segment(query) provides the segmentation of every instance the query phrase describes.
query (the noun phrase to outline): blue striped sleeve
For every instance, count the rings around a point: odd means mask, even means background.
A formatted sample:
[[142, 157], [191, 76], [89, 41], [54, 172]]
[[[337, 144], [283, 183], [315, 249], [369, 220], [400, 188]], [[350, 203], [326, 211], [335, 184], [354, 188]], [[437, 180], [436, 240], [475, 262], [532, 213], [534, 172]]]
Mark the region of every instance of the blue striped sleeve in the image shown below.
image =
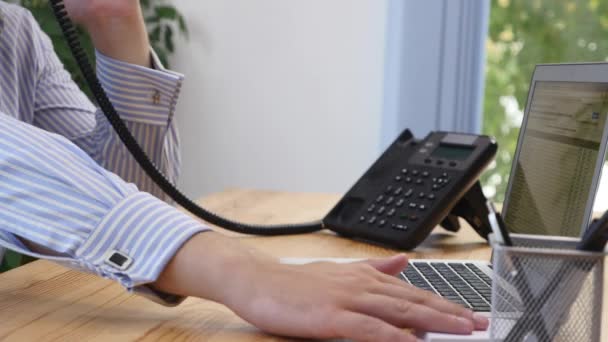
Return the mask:
[[[138, 191], [135, 185], [127, 183], [101, 167], [84, 152], [64, 137], [44, 131], [0, 113], [0, 178], [0, 243], [5, 247], [25, 254], [52, 260], [117, 281], [130, 290], [136, 289], [140, 285], [155, 281], [173, 255], [194, 234], [207, 230], [201, 223], [148, 193]], [[29, 241], [53, 251], [61, 256], [50, 256], [33, 253], [24, 246], [20, 239]], [[123, 271], [109, 260], [113, 253], [118, 253], [132, 260], [130, 266]], [[150, 289], [143, 288], [144, 293]]]
[[134, 122], [166, 126], [170, 121], [174, 113], [183, 78], [183, 75], [166, 70], [158, 60], [155, 54], [151, 53], [151, 59], [153, 63], [153, 69], [127, 63], [110, 58], [97, 51], [97, 73], [104, 89], [123, 119]]
[[[22, 38], [34, 40], [35, 44], [29, 57], [36, 66], [26, 78], [35, 78], [35, 96], [28, 97], [23, 103], [33, 102], [33, 124], [45, 130], [63, 135], [81, 148], [106, 169], [115, 173], [125, 180], [137, 184], [139, 188], [165, 200], [170, 200], [150, 179], [132, 157], [118, 137], [101, 111], [97, 110], [78, 88], [55, 54], [51, 41], [40, 29], [34, 21], [28, 35]], [[176, 121], [174, 117], [176, 104], [181, 88], [183, 75], [164, 69], [152, 51], [153, 68], [147, 68], [122, 62], [97, 52], [97, 73], [101, 83], [118, 112], [137, 141], [157, 167], [171, 182], [176, 183], [179, 176], [180, 165], [179, 140]]]
[[[171, 182], [176, 183], [179, 176], [181, 164], [177, 126], [174, 116], [176, 103], [181, 89], [183, 75], [165, 69], [152, 50], [151, 55], [153, 69], [126, 63], [110, 58], [97, 51], [97, 72], [101, 83], [115, 107], [136, 139], [153, 162]], [[164, 200], [169, 198], [152, 181], [126, 149], [115, 132], [110, 127], [104, 115], [98, 111], [97, 122], [102, 124], [97, 130], [93, 140], [102, 147], [97, 158], [104, 167], [115, 172], [125, 180], [138, 184], [140, 188]]]
[[[0, 246], [26, 254], [57, 261], [73, 267], [119, 281], [122, 285], [137, 292], [148, 293], [151, 289], [140, 285], [155, 281], [169, 259], [189, 237], [208, 228], [159, 199], [165, 198], [160, 189], [151, 182], [128, 153], [104, 117], [78, 88], [55, 54], [52, 43], [27, 10], [0, 0], [0, 147]], [[132, 133], [153, 161], [175, 183], [179, 168], [179, 141], [174, 118], [175, 103], [180, 89], [182, 75], [165, 70], [157, 61], [154, 70], [126, 64], [98, 54], [98, 74]], [[132, 259], [132, 263], [124, 270], [111, 263], [108, 258], [116, 252]], [[51, 251], [59, 256], [37, 254], [28, 249], [25, 240]]]

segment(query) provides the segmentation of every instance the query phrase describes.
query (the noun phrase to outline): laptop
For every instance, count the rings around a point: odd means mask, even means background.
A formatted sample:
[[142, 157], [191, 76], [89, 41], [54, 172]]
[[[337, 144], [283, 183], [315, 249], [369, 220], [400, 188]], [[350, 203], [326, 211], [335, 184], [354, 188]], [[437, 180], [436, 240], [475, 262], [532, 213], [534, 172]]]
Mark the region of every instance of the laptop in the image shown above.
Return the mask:
[[[522, 125], [514, 158], [502, 213], [505, 222], [510, 233], [530, 236], [555, 236], [556, 242], [562, 241], [566, 244], [574, 238], [580, 238], [589, 225], [596, 193], [605, 159], [608, 140], [608, 63], [591, 63], [587, 64], [556, 64], [538, 65], [535, 69], [532, 79]], [[428, 260], [414, 259], [400, 275], [403, 280], [415, 286], [438, 294], [475, 311], [490, 314], [491, 305], [492, 268], [488, 261]]]

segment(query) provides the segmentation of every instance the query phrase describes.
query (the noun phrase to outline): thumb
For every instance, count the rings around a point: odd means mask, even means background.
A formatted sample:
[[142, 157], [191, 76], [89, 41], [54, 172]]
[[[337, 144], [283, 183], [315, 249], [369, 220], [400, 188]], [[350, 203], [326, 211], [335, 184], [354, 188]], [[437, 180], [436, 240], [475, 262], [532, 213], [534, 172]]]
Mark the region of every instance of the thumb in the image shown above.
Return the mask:
[[408, 257], [404, 254], [399, 254], [388, 258], [376, 259], [370, 259], [363, 262], [372, 266], [381, 272], [391, 275], [396, 275], [405, 269], [408, 263]]

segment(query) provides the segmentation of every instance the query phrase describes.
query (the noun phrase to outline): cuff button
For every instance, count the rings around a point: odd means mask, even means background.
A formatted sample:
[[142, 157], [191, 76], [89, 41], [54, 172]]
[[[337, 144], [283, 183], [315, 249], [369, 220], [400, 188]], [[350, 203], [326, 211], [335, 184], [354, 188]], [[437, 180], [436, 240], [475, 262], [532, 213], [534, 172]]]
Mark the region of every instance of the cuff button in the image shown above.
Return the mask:
[[118, 251], [112, 251], [107, 254], [107, 256], [105, 259], [105, 263], [111, 266], [120, 270], [126, 270], [132, 263], [132, 259], [127, 255]]
[[161, 102], [161, 95], [159, 91], [157, 90], [156, 89], [152, 95], [152, 101], [154, 105], [159, 105]]

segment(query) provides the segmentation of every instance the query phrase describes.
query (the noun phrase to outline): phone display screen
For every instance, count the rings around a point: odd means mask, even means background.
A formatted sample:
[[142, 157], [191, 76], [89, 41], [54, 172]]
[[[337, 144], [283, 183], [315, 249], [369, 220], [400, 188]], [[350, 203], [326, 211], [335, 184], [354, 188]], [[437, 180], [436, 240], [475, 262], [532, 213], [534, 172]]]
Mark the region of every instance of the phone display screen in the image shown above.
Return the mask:
[[451, 160], [458, 160], [460, 161], [465, 160], [471, 155], [474, 150], [474, 146], [466, 146], [452, 145], [440, 144], [440, 146], [435, 149], [432, 154], [433, 157], [441, 158]]

